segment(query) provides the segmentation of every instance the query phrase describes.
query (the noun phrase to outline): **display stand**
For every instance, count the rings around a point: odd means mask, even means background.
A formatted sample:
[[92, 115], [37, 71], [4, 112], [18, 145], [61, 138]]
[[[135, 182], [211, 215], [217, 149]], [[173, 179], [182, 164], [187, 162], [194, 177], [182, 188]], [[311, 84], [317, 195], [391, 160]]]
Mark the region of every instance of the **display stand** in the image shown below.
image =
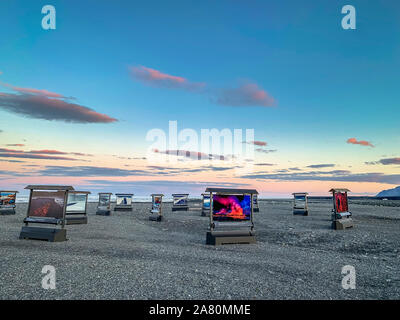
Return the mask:
[[[57, 242], [66, 241], [66, 234], [65, 225], [66, 221], [65, 217], [68, 198], [68, 193], [75, 190], [72, 186], [29, 185], [25, 189], [30, 190], [30, 195], [27, 213], [27, 216], [24, 220], [25, 226], [22, 227], [19, 238], [24, 239], [46, 240], [50, 242]], [[29, 226], [30, 224], [51, 225], [56, 227], [45, 227]]]
[[293, 214], [296, 215], [301, 215], [308, 216], [308, 193], [304, 192], [300, 193], [293, 193], [294, 198], [293, 207]]
[[0, 215], [12, 215], [16, 213], [15, 211], [16, 205], [16, 195], [19, 191], [0, 191]]
[[172, 211], [187, 211], [188, 209], [188, 195], [190, 194], [172, 194], [173, 198], [173, 202]]
[[132, 199], [134, 195], [135, 194], [121, 194], [117, 193], [116, 196], [116, 204], [114, 208], [114, 211], [132, 211]]
[[255, 233], [253, 219], [253, 196], [259, 193], [253, 189], [236, 189], [214, 188], [207, 188], [205, 192], [210, 195], [210, 219], [209, 230], [206, 236], [206, 244], [214, 245], [229, 244], [256, 243]]
[[88, 195], [91, 193], [87, 191], [69, 191], [66, 212], [66, 225], [79, 224], [87, 224], [88, 220], [87, 217], [87, 207]]
[[152, 194], [152, 208], [150, 212], [152, 214], [149, 216], [149, 220], [153, 221], [157, 221], [159, 222], [163, 220], [162, 209], [162, 197], [165, 195], [161, 194]]
[[258, 196], [259, 195], [255, 194], [253, 196], [253, 212], [259, 212], [259, 209]]
[[351, 191], [345, 188], [335, 189], [335, 188], [328, 191], [332, 193], [333, 199], [333, 206], [331, 218], [332, 222], [332, 228], [336, 230], [344, 230], [350, 228], [354, 226], [352, 218], [352, 213], [348, 209], [348, 197], [347, 193]]
[[111, 197], [112, 193], [99, 193], [99, 200], [97, 208], [96, 215], [98, 215], [109, 216], [111, 213]]
[[202, 193], [202, 212], [201, 216], [208, 216], [210, 212], [210, 205], [211, 201], [210, 198], [210, 194], [206, 193]]

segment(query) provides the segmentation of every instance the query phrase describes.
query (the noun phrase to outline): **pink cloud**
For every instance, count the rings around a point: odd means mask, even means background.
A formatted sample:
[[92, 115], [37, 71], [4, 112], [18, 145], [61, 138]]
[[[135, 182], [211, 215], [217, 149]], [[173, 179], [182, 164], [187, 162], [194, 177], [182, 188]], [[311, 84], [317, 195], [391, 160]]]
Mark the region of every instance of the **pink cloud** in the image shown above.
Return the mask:
[[77, 123], [110, 123], [118, 120], [107, 115], [99, 113], [87, 107], [72, 103], [59, 99], [53, 99], [44, 95], [22, 94], [9, 94], [7, 95], [0, 95], [0, 108], [10, 112], [23, 115], [30, 118], [61, 121]]
[[374, 147], [375, 146], [370, 143], [370, 142], [363, 140], [358, 141], [356, 138], [349, 138], [347, 141], [348, 144], [352, 144], [364, 146]]
[[275, 105], [275, 101], [273, 97], [269, 95], [266, 91], [260, 88], [257, 84], [253, 83], [248, 83], [240, 86], [236, 88], [222, 89], [217, 93], [216, 102], [217, 104], [229, 106], [254, 106], [271, 107]]
[[183, 77], [166, 74], [154, 69], [143, 66], [137, 66], [131, 67], [129, 69], [132, 76], [139, 81], [155, 86], [160, 87], [176, 89], [193, 90], [197, 90], [203, 88], [205, 85], [205, 83], [199, 83], [191, 82], [187, 79]]
[[261, 141], [252, 141], [251, 143], [258, 146], [267, 146], [267, 142]]

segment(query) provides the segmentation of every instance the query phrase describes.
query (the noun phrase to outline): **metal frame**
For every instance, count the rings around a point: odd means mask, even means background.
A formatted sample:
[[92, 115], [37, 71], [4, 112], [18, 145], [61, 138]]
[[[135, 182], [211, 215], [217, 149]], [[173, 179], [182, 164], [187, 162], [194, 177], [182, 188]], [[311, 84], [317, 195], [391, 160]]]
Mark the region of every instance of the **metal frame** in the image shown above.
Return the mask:
[[[72, 186], [41, 185], [30, 185], [24, 188], [30, 190], [30, 194], [26, 217], [24, 220], [25, 226], [22, 227], [20, 235], [20, 239], [30, 239], [47, 240], [53, 242], [63, 241], [67, 240], [65, 227], [66, 221], [66, 210], [68, 198], [68, 193], [75, 190]], [[47, 218], [35, 217], [29, 216], [30, 211], [31, 207], [32, 196], [34, 191], [64, 191], [63, 214], [61, 219], [53, 218]], [[33, 227], [29, 226], [29, 223], [46, 224], [50, 224], [58, 226], [61, 226], [61, 228], [51, 228]]]
[[[88, 195], [92, 193], [91, 192], [85, 191], [69, 191], [68, 195], [71, 194], [77, 194], [86, 195], [85, 207], [84, 211], [76, 211], [68, 212], [68, 210], [66, 210], [66, 223], [67, 225], [72, 224], [87, 224], [87, 213]], [[83, 215], [83, 217], [67, 217], [69, 216], [73, 216], [75, 215]], [[68, 207], [68, 201], [67, 203], [67, 209]]]
[[[151, 194], [152, 198], [152, 203], [151, 214], [149, 218], [149, 220], [154, 221], [160, 221], [163, 219], [162, 208], [162, 199], [164, 195], [165, 194]], [[154, 205], [156, 196], [161, 198], [161, 200], [158, 212], [155, 212], [155, 207]]]
[[[173, 202], [172, 211], [183, 210], [187, 211], [189, 207], [188, 204], [188, 200], [189, 194], [185, 193], [181, 193], [177, 194], [172, 194], [173, 200]], [[186, 204], [180, 205], [179, 204], [175, 204], [175, 198], [179, 196], [186, 196]]]
[[[112, 193], [106, 193], [100, 192], [99, 194], [98, 192], [99, 198], [96, 213], [96, 215], [110, 215], [111, 211], [111, 197]], [[100, 201], [101, 195], [108, 195], [108, 205], [106, 209], [107, 210], [103, 210], [99, 209], [100, 207]], [[101, 207], [103, 207], [102, 205]]]
[[116, 204], [114, 208], [114, 211], [121, 210], [126, 210], [131, 211], [133, 208], [133, 198], [134, 194], [124, 193], [115, 193], [117, 200], [119, 196], [131, 196], [131, 204], [129, 205], [118, 205], [116, 199]]
[[[223, 244], [246, 243], [256, 243], [253, 216], [253, 196], [259, 193], [254, 189], [238, 189], [216, 188], [208, 188], [204, 191], [210, 194], [210, 214], [209, 231], [207, 232], [206, 243], [216, 245]], [[249, 222], [214, 222], [213, 217], [213, 195], [244, 195], [242, 196], [250, 195], [250, 199], [251, 213]], [[228, 229], [223, 230], [224, 228]]]
[[10, 214], [15, 214], [16, 204], [16, 194], [20, 192], [16, 191], [12, 191], [0, 190], [0, 197], [2, 193], [10, 193], [14, 194], [15, 198], [15, 202], [14, 205], [0, 205], [0, 213], [1, 215]]
[[[308, 193], [306, 192], [294, 192], [296, 193], [292, 193], [293, 197], [293, 214], [299, 214], [303, 215], [308, 216]], [[305, 198], [305, 202], [304, 207], [300, 207], [296, 205], [296, 196], [304, 196]]]

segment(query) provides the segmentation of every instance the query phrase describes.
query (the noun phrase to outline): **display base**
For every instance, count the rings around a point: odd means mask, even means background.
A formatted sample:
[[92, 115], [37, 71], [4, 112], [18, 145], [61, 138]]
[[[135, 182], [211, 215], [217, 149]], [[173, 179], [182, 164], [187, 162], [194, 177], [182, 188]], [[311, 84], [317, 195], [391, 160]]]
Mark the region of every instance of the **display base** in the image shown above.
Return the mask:
[[111, 211], [98, 211], [97, 210], [96, 215], [109, 216], [111, 215]]
[[82, 224], [87, 224], [88, 222], [88, 221], [87, 217], [66, 217], [66, 223], [67, 225]]
[[201, 216], [209, 216], [209, 210], [203, 210]]
[[256, 243], [256, 240], [254, 232], [240, 232], [230, 231], [224, 232], [222, 231], [218, 232], [214, 232], [208, 231], [206, 237], [206, 244], [208, 245], [212, 245], [235, 244], [251, 244]]
[[157, 215], [153, 214], [149, 216], [149, 220], [151, 221], [155, 221], [160, 222], [164, 219], [163, 218], [161, 215], [155, 214]]
[[51, 242], [60, 242], [65, 241], [67, 240], [66, 235], [66, 229], [45, 228], [24, 226], [21, 230], [19, 238], [22, 239], [43, 240]]
[[172, 211], [186, 211], [188, 210], [188, 206], [184, 206], [186, 207], [172, 207]]
[[131, 207], [116, 207], [115, 206], [114, 211], [132, 211], [133, 208]]
[[0, 215], [15, 215], [16, 213], [15, 209], [4, 209], [0, 210]]
[[308, 210], [296, 209], [293, 210], [293, 215], [299, 215], [308, 216]]
[[354, 226], [353, 220], [351, 218], [347, 218], [345, 219], [340, 219], [333, 221], [332, 226], [334, 230], [343, 230], [351, 228], [355, 227]]

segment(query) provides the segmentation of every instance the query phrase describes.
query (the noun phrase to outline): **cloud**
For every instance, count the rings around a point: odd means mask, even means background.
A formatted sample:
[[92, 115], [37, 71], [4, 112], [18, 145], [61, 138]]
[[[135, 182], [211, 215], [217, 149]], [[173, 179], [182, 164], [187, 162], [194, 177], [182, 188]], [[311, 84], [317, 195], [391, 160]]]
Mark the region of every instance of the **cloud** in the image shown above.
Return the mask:
[[9, 112], [15, 113], [29, 118], [60, 121], [75, 123], [109, 123], [117, 121], [117, 119], [112, 118], [107, 115], [99, 113], [87, 107], [67, 101], [69, 98], [56, 93], [45, 90], [26, 88], [21, 88], [2, 83], [6, 86], [19, 93], [16, 94], [12, 93], [0, 93], [0, 108]]
[[261, 141], [248, 141], [250, 142], [243, 141], [243, 143], [251, 144], [262, 147], [267, 146], [267, 142]]
[[349, 138], [347, 141], [348, 144], [352, 144], [364, 146], [374, 147], [375, 146], [370, 143], [370, 142], [363, 140], [358, 141], [356, 138]]
[[367, 182], [380, 183], [393, 184], [397, 185], [400, 184], [400, 174], [389, 174], [389, 175], [381, 173], [360, 173], [354, 174], [348, 171], [344, 170], [337, 170], [329, 172], [313, 172], [291, 173], [253, 174], [245, 175], [240, 178], [262, 180], [298, 181], [330, 181], [353, 182]]
[[398, 157], [394, 158], [387, 158], [381, 159], [377, 161], [373, 161], [365, 162], [366, 165], [376, 165], [380, 164], [385, 165], [399, 165], [400, 163], [400, 158]]
[[306, 167], [308, 168], [322, 168], [335, 167], [335, 164], [314, 164], [316, 165], [310, 165]]
[[272, 149], [268, 150], [269, 149], [256, 148], [255, 151], [257, 152], [264, 153], [269, 154], [267, 153], [272, 153], [277, 151], [276, 149]]
[[384, 165], [393, 165], [391, 164], [399, 165], [400, 163], [400, 158], [398, 157], [396, 158], [388, 158], [379, 160], [380, 163]]
[[269, 95], [266, 91], [260, 88], [257, 84], [253, 83], [247, 83], [235, 88], [228, 88], [216, 90], [215, 97], [215, 103], [226, 106], [231, 106], [244, 107], [251, 106], [272, 107], [275, 105], [275, 101], [273, 97]]
[[152, 193], [164, 193], [167, 189], [169, 194], [183, 192], [187, 192], [191, 194], [200, 195], [208, 187], [235, 188], [245, 188], [250, 185], [246, 183], [218, 182], [209, 181], [203, 182], [175, 181], [173, 180], [146, 180], [124, 181], [102, 180], [93, 179], [84, 181], [88, 184], [80, 186], [81, 188], [85, 188], [89, 190], [93, 190], [115, 192], [115, 188], [122, 192], [132, 192], [138, 195], [149, 195]]
[[277, 164], [265, 163], [257, 163], [254, 165], [259, 166], [274, 166]]
[[[39, 159], [48, 160], [63, 160], [74, 161], [79, 159], [67, 157], [61, 157], [58, 155], [72, 155], [91, 156], [86, 154], [73, 152], [69, 153], [55, 150], [34, 150], [28, 151], [11, 149], [7, 148], [0, 148], [0, 157], [13, 158]], [[16, 145], [19, 146], [21, 145]]]
[[78, 159], [75, 159], [67, 157], [62, 157], [48, 156], [35, 154], [31, 154], [11, 153], [0, 153], [0, 157], [5, 158], [13, 158], [32, 159], [51, 160], [62, 160], [75, 161]]
[[160, 72], [160, 71], [143, 66], [137, 66], [129, 68], [131, 75], [137, 80], [143, 83], [162, 88], [177, 89], [190, 90], [188, 91], [198, 90], [205, 87], [205, 83], [199, 83], [191, 82], [185, 78], [178, 76], [171, 75], [164, 73]]
[[23, 144], [6, 144], [7, 147], [22, 147], [26, 145]]
[[228, 156], [211, 154], [202, 153], [202, 152], [183, 150], [166, 150], [162, 151], [157, 149], [153, 149], [153, 152], [156, 153], [171, 155], [177, 156], [181, 156], [195, 160], [227, 160]]

